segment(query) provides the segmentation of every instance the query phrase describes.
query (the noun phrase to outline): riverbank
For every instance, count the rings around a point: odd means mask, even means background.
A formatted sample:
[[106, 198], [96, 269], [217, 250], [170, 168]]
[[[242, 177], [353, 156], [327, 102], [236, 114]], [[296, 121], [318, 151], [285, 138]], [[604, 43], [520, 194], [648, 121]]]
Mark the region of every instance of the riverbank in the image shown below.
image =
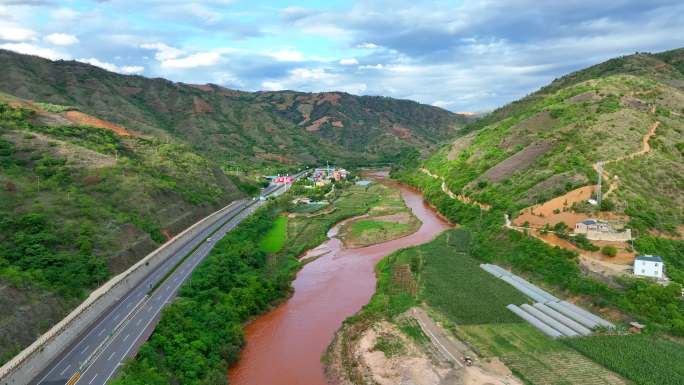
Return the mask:
[[379, 259], [399, 249], [430, 241], [438, 234], [451, 226], [424, 203], [421, 194], [402, 186], [397, 186], [406, 205], [422, 224], [413, 234], [371, 246], [347, 250], [339, 238], [333, 237], [307, 253], [316, 255], [316, 259], [304, 265], [293, 282], [293, 295], [283, 304], [247, 325], [245, 330], [247, 343], [240, 360], [229, 372], [229, 382], [236, 385], [245, 384], [292, 384], [323, 385], [327, 383], [320, 358], [344, 319], [360, 310], [369, 300], [375, 289], [374, 265]]

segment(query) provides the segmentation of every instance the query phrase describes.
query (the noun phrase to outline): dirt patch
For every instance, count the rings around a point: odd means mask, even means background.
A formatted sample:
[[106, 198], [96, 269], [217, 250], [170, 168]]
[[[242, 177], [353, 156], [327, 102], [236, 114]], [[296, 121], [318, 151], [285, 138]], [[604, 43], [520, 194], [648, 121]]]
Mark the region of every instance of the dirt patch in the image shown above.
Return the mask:
[[639, 111], [645, 112], [647, 111], [649, 107], [648, 107], [647, 103], [639, 99], [629, 96], [628, 97], [627, 95], [622, 97], [621, 101], [621, 105], [622, 105], [628, 108], [635, 109]]
[[194, 88], [199, 89], [203, 91], [213, 91], [213, 87], [211, 85], [207, 84], [186, 84], [189, 86]]
[[448, 154], [447, 157], [448, 160], [455, 160], [461, 152], [470, 146], [477, 135], [477, 132], [472, 132], [459, 138], [454, 141]]
[[319, 105], [325, 102], [329, 102], [333, 105], [339, 105], [339, 101], [341, 97], [341, 94], [335, 93], [331, 93], [327, 92], [329, 93], [320, 93], [317, 98], [316, 105]]
[[[385, 321], [381, 321], [364, 332], [357, 345], [355, 353], [356, 357], [367, 369], [373, 381], [380, 385], [410, 384], [415, 385], [439, 385], [452, 369], [447, 365], [435, 366], [430, 358], [409, 340], [393, 325]], [[382, 351], [375, 349], [380, 338], [393, 339], [406, 348], [405, 352], [399, 356], [389, 357]], [[451, 382], [455, 385], [459, 382]]]
[[590, 101], [599, 99], [596, 94], [592, 91], [588, 91], [588, 92], [581, 93], [566, 99], [566, 103], [567, 102], [571, 104], [578, 103], [586, 101]]
[[551, 115], [549, 111], [542, 111], [518, 123], [510, 131], [520, 133], [517, 135], [507, 135], [498, 147], [505, 149], [511, 149], [519, 145], [527, 145], [535, 138], [537, 133], [548, 129], [555, 125], [556, 121]]
[[314, 121], [309, 125], [306, 127], [306, 131], [311, 132], [316, 132], [320, 130], [320, 126], [328, 122], [330, 118], [331, 117], [325, 116]]
[[340, 128], [344, 127], [344, 125], [342, 121], [333, 121], [332, 124], [333, 127]]
[[401, 139], [406, 139], [411, 137], [411, 131], [407, 128], [395, 123], [391, 126], [390, 130]]
[[199, 97], [195, 96], [193, 96], [193, 109], [196, 114], [200, 114], [213, 112], [213, 108], [206, 101]]
[[99, 153], [89, 149], [73, 145], [67, 142], [55, 139], [39, 133], [31, 132], [32, 138], [27, 140], [21, 132], [8, 132], [2, 136], [18, 146], [25, 147], [30, 147], [38, 150], [47, 152], [53, 157], [66, 159], [71, 164], [87, 168], [98, 168], [111, 167], [115, 165], [117, 161], [114, 157]]
[[486, 180], [492, 182], [499, 182], [511, 176], [519, 170], [523, 170], [532, 165], [535, 161], [541, 157], [554, 146], [554, 142], [550, 141], [541, 141], [528, 146], [486, 171], [482, 176], [477, 179], [482, 180]]
[[[578, 188], [558, 197], [552, 199], [542, 204], [537, 204], [522, 210], [520, 215], [512, 221], [516, 226], [521, 226], [527, 221], [530, 227], [539, 228], [543, 227], [547, 224], [552, 226], [562, 221], [573, 228], [575, 223], [590, 218], [587, 214], [568, 211], [574, 203], [586, 201], [591, 198], [596, 186], [592, 185]], [[557, 209], [558, 213], [554, 213]]]
[[103, 120], [78, 111], [68, 111], [62, 114], [64, 117], [74, 124], [79, 125], [85, 125], [111, 130], [121, 136], [135, 136], [125, 128], [116, 124], [109, 122]]

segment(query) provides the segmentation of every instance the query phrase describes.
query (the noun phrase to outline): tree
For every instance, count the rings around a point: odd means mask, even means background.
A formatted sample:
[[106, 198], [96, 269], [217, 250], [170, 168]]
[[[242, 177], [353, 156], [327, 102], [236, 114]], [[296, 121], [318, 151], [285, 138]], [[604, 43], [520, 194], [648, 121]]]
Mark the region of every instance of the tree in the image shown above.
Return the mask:
[[602, 248], [601, 251], [602, 254], [611, 257], [615, 257], [617, 254], [617, 249], [616, 247], [611, 245], [607, 245]]

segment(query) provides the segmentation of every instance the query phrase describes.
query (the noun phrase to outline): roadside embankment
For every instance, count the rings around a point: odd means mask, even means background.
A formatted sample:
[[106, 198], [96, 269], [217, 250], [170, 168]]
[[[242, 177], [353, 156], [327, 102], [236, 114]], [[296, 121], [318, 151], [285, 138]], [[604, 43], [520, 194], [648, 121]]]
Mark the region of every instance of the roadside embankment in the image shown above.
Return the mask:
[[168, 258], [173, 255], [190, 242], [200, 242], [204, 239], [195, 239], [198, 235], [202, 233], [237, 207], [244, 204], [244, 201], [236, 201], [199, 221], [161, 246], [131, 267], [92, 292], [89, 297], [61, 321], [40, 337], [32, 344], [0, 368], [0, 384], [26, 384], [80, 336], [97, 319], [133, 287]]

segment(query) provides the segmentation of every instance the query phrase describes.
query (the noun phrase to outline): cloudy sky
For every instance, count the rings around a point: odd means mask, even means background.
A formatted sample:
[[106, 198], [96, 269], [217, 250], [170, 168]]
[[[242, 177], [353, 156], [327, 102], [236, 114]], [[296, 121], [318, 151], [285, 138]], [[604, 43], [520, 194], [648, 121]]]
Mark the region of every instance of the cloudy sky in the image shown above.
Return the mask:
[[677, 0], [600, 1], [592, 0], [537, 1], [527, 0], [402, 1], [302, 0], [281, 1], [239, 0], [178, 1], [166, 0], [62, 0], [0, 0], [0, 48], [56, 59], [80, 60], [116, 72], [195, 83], [213, 83], [244, 90], [268, 90], [291, 89], [306, 91], [340, 90], [355, 93], [407, 98], [457, 111], [481, 111], [493, 108], [525, 95], [563, 74], [616, 56], [642, 51], [655, 52], [684, 46], [684, 2]]

